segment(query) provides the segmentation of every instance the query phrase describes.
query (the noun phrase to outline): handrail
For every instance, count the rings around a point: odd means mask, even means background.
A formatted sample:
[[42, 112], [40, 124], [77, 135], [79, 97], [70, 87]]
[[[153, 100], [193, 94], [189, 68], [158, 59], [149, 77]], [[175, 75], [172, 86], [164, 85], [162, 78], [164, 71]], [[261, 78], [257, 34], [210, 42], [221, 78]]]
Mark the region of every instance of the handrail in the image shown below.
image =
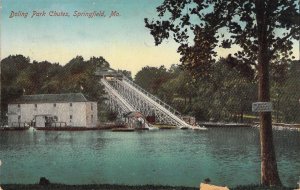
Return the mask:
[[157, 97], [153, 95], [132, 81], [127, 78], [127, 77], [123, 75], [123, 80], [124, 78], [126, 82], [128, 82], [136, 88], [142, 92], [150, 98], [157, 102], [161, 105], [165, 107], [167, 109], [172, 113], [178, 116], [179, 117], [181, 117], [181, 113], [172, 107], [161, 100]]
[[127, 86], [136, 91], [137, 94], [140, 94], [141, 97], [143, 97], [149, 102], [155, 106], [155, 107], [168, 116], [175, 122], [180, 125], [177, 126], [185, 126], [190, 128], [191, 126], [188, 124], [177, 115], [173, 113], [167, 108], [156, 101], [150, 97], [145, 94], [144, 92], [139, 90], [134, 86], [130, 83], [124, 80], [124, 81], [119, 80], [115, 80], [116, 82]]
[[[108, 92], [109, 96], [115, 96], [115, 101], [120, 102], [119, 105], [123, 111], [129, 109], [127, 108], [132, 107], [134, 112], [135, 107], [139, 111], [139, 102], [141, 100], [146, 102], [151, 107], [153, 106], [158, 113], [161, 114], [160, 118], [168, 123], [173, 124], [179, 127], [186, 127], [191, 128], [191, 126], [183, 120], [181, 115], [179, 111], [175, 110], [174, 108], [167, 104], [157, 97], [153, 95], [136, 84], [132, 81], [127, 78], [123, 74], [122, 78], [111, 78], [108, 81], [104, 76], [101, 80], [101, 82], [105, 87], [106, 91]], [[126, 88], [134, 94], [130, 95], [128, 94]], [[135, 102], [135, 98], [138, 102]], [[134, 105], [130, 105], [131, 102]], [[112, 83], [108, 82], [111, 81]], [[128, 104], [128, 106], [125, 105]], [[151, 109], [153, 108], [148, 108]]]
[[105, 79], [101, 79], [102, 84], [104, 84], [104, 85], [109, 91], [111, 93], [117, 98], [117, 101], [120, 101], [122, 104], [123, 110], [134, 111], [135, 109], [130, 105], [119, 95], [115, 91], [111, 86]]

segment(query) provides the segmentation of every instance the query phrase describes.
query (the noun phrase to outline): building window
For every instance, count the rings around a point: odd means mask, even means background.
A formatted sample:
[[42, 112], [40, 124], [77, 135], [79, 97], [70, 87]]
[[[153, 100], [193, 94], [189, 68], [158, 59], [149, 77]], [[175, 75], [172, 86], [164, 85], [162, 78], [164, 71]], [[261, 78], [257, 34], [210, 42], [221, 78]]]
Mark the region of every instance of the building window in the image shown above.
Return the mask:
[[37, 104], [35, 104], [35, 108], [37, 108]]
[[19, 107], [17, 108], [20, 108], [20, 104], [16, 105]]
[[91, 115], [91, 120], [93, 120], [93, 115]]
[[91, 102], [91, 110], [93, 110], [93, 104]]
[[18, 114], [18, 122], [20, 122], [21, 118], [20, 114], [19, 116]]
[[54, 102], [53, 107], [56, 107], [56, 103], [55, 104]]
[[70, 115], [70, 121], [72, 119], [72, 115]]
[[70, 107], [72, 107], [72, 103], [70, 103]]

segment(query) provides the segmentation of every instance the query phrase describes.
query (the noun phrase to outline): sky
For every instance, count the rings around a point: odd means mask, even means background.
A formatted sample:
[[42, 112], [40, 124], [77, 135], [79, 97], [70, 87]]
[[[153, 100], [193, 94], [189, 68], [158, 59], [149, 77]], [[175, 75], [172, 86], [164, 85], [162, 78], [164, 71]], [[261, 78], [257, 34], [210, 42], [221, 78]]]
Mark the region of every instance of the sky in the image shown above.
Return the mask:
[[[169, 40], [158, 46], [154, 46], [154, 40], [144, 23], [144, 18], [153, 18], [156, 14], [155, 10], [164, 0], [0, 0], [2, 8], [1, 13], [1, 58], [5, 58], [9, 55], [21, 54], [25, 56], [29, 56], [31, 60], [57, 62], [63, 65], [67, 63], [73, 58], [80, 54], [86, 60], [93, 56], [97, 57], [102, 56], [109, 62], [112, 68], [128, 70], [132, 72], [133, 76], [145, 66], [156, 66], [164, 65], [168, 68], [173, 64], [179, 64], [180, 55], [177, 52], [178, 45], [173, 40]], [[90, 18], [82, 16], [83, 17], [73, 17], [74, 11], [83, 12], [104, 11], [106, 17], [98, 17]], [[51, 11], [62, 12], [68, 12], [70, 16], [48, 16]], [[34, 11], [39, 12], [45, 11], [46, 16], [32, 16]], [[233, 49], [219, 52], [220, 56], [226, 56]], [[109, 17], [112, 11], [117, 11], [119, 16]], [[294, 56], [299, 57], [299, 46], [296, 52]], [[17, 16], [21, 14], [28, 13], [27, 17]]]
[[[41, 61], [46, 60], [53, 62], [58, 62], [63, 65], [65, 64], [77, 55], [82, 55], [86, 60], [93, 56], [97, 57], [102, 56], [109, 62], [112, 68], [132, 71], [133, 75], [143, 67], [147, 65], [152, 66], [157, 66], [164, 65], [168, 67], [172, 64], [178, 64], [180, 56], [176, 52], [178, 45], [174, 42], [167, 42], [160, 46], [154, 46], [154, 40], [149, 31], [145, 26], [144, 21], [144, 17], [152, 17], [155, 13], [155, 8], [161, 4], [162, 0], [66, 0], [2, 0], [1, 28], [1, 57], [3, 58], [9, 55], [22, 54], [29, 57], [33, 60]], [[104, 11], [107, 17], [96, 17], [92, 18], [82, 17], [77, 18], [72, 16], [75, 11], [83, 12]], [[70, 17], [48, 16], [49, 11], [59, 11], [69, 12]], [[28, 14], [27, 18], [16, 16], [9, 18], [11, 15], [11, 11], [17, 12], [21, 11]], [[47, 16], [31, 17], [33, 11], [45, 11]], [[117, 11], [120, 15], [109, 18], [112, 11]]]

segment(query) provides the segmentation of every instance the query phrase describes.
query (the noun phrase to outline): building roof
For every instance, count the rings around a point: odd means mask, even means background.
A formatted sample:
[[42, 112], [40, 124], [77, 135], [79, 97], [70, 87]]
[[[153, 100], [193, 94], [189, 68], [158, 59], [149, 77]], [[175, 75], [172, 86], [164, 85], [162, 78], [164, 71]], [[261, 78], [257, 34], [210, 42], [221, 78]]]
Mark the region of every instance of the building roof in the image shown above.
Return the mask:
[[122, 77], [122, 73], [119, 72], [113, 69], [106, 67], [102, 68], [104, 67], [100, 68], [98, 67], [95, 72], [96, 77], [97, 76], [99, 76], [104, 77], [102, 76], [111, 77]]
[[46, 94], [28, 95], [24, 95], [12, 102], [11, 103], [25, 104], [36, 103], [48, 103], [75, 102], [86, 102], [88, 101], [82, 93], [69, 93], [67, 94]]

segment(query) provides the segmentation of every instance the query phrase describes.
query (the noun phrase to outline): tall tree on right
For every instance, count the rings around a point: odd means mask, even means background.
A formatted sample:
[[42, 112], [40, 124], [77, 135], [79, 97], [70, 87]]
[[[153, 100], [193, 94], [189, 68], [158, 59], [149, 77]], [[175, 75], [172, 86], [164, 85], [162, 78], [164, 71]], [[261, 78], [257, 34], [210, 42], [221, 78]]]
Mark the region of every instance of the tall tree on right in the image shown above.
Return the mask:
[[[234, 44], [237, 50], [231, 57], [233, 64], [241, 65], [248, 70], [252, 69], [257, 72], [258, 82], [258, 101], [265, 102], [270, 102], [269, 65], [276, 63], [272, 60], [281, 59], [286, 61], [291, 58], [293, 45], [293, 40], [299, 40], [300, 23], [299, 0], [188, 0], [165, 0], [157, 9], [158, 16], [150, 20], [146, 17], [145, 21], [146, 27], [150, 29], [150, 33], [154, 37], [156, 46], [160, 44], [171, 36], [179, 45], [178, 51], [181, 55], [181, 62], [183, 66], [191, 71], [196, 75], [207, 75], [217, 56], [218, 47], [229, 48]], [[270, 112], [261, 112], [260, 117], [261, 166], [261, 184], [269, 186], [282, 185], [278, 174], [272, 132], [272, 120]]]

